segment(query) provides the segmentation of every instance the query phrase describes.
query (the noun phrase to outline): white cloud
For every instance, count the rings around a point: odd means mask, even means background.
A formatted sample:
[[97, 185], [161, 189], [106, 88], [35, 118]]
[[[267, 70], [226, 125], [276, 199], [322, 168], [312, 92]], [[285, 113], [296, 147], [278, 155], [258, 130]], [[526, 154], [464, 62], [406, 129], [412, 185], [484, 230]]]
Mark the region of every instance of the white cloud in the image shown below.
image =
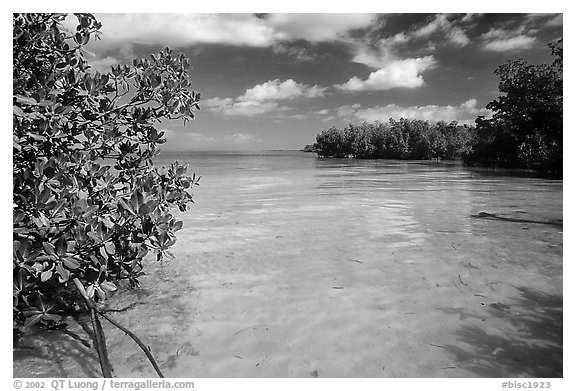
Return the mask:
[[389, 45], [396, 45], [405, 43], [409, 41], [411, 37], [404, 32], [400, 32], [391, 37], [387, 38], [386, 40]]
[[[484, 42], [483, 49], [485, 50], [501, 52], [505, 51], [531, 49], [536, 42], [536, 38], [532, 35], [538, 31], [534, 29], [529, 29], [527, 24], [526, 24], [512, 30], [508, 30], [501, 28], [494, 28], [483, 34], [482, 34], [481, 38]], [[527, 20], [534, 20], [534, 16], [528, 15]]]
[[288, 116], [287, 115], [287, 119], [302, 120], [308, 119], [309, 117], [309, 115], [307, 114], [292, 114]]
[[459, 47], [463, 47], [469, 44], [470, 40], [461, 24], [457, 26], [457, 18], [451, 17], [447, 14], [438, 14], [424, 26], [414, 29], [409, 29], [384, 38], [380, 38], [376, 41], [370, 42], [350, 41], [354, 48], [354, 56], [352, 61], [358, 63], [377, 69], [383, 68], [392, 61], [396, 61], [401, 59], [398, 55], [399, 50], [398, 48], [407, 43], [419, 40], [423, 42], [422, 48], [424, 52], [433, 53], [437, 46], [429, 40], [430, 35], [437, 34], [439, 35], [436, 41], [439, 45], [453, 45]]
[[206, 135], [202, 133], [194, 132], [187, 132], [189, 133], [185, 133], [185, 138], [192, 141], [192, 143], [199, 144], [212, 143], [216, 141], [216, 138], [211, 136]]
[[395, 88], [415, 88], [423, 86], [425, 83], [421, 73], [436, 66], [436, 61], [432, 55], [419, 58], [391, 61], [381, 68], [370, 74], [366, 80], [362, 80], [355, 76], [346, 83], [334, 86], [335, 88], [348, 91], [379, 90], [387, 90]]
[[274, 53], [279, 54], [286, 55], [300, 61], [309, 61], [315, 58], [306, 48], [302, 47], [293, 46], [287, 43], [280, 42], [272, 47]]
[[446, 30], [450, 28], [451, 24], [447, 17], [447, 15], [443, 14], [437, 14], [435, 18], [426, 25], [420, 28], [413, 31], [411, 35], [417, 38], [421, 38], [426, 37], [440, 30]]
[[348, 120], [353, 119], [360, 121], [375, 122], [375, 121], [386, 122], [391, 118], [399, 119], [399, 118], [428, 120], [434, 122], [443, 120], [446, 121], [451, 121], [455, 120], [464, 123], [472, 124], [478, 115], [490, 116], [491, 112], [483, 108], [477, 108], [477, 99], [470, 99], [458, 106], [453, 106], [449, 105], [445, 106], [430, 105], [424, 106], [400, 106], [392, 104], [363, 109], [357, 108], [351, 111], [352, 106], [342, 106], [343, 111], [337, 110], [341, 117], [348, 117]]
[[221, 98], [217, 97], [215, 98], [207, 99], [202, 101], [203, 107], [210, 111], [232, 116], [238, 115], [243, 116], [253, 116], [262, 114], [276, 110], [284, 110], [287, 108], [280, 108], [276, 102], [246, 101], [235, 100], [231, 98]]
[[470, 40], [463, 30], [457, 27], [456, 27], [452, 29], [448, 35], [448, 40], [455, 45], [461, 47], [468, 45], [470, 42]]
[[350, 30], [367, 27], [375, 21], [376, 15], [374, 14], [351, 13], [345, 14], [318, 14], [312, 13], [304, 14], [291, 13], [287, 14], [270, 14], [264, 19], [267, 26], [274, 28], [283, 39], [303, 39], [311, 42], [328, 41], [334, 41], [343, 36]]
[[[311, 42], [331, 42], [339, 40], [349, 40], [349, 32], [354, 29], [367, 28], [377, 20], [377, 14], [355, 13], [337, 14], [305, 13], [269, 14], [260, 18], [248, 13], [225, 14], [147, 13], [104, 13], [95, 15], [102, 24], [102, 40], [95, 43], [91, 41], [89, 48], [97, 53], [102, 53], [109, 49], [118, 50], [129, 50], [134, 44], [148, 44], [166, 46], [173, 48], [189, 47], [199, 44], [218, 44], [236, 46], [271, 47], [279, 52], [295, 56], [301, 60], [310, 59], [311, 55], [301, 48], [297, 49], [284, 45], [288, 42], [301, 39]], [[75, 16], [66, 20], [66, 26], [73, 30], [77, 24]], [[124, 54], [124, 58], [133, 58]]]
[[336, 109], [336, 112], [338, 116], [342, 116], [343, 117], [348, 116], [354, 113], [360, 109], [361, 105], [357, 103], [356, 104], [350, 105], [342, 106]]
[[355, 56], [353, 57], [352, 61], [356, 63], [363, 64], [367, 66], [372, 68], [379, 69], [384, 67], [392, 61], [399, 60], [396, 56], [392, 54], [392, 50], [384, 40], [379, 48], [373, 48], [363, 45], [357, 45]]
[[[334, 41], [345, 37], [351, 29], [365, 28], [375, 21], [377, 15], [356, 13], [346, 14], [270, 14], [262, 19], [248, 13], [217, 14], [197, 13], [103, 13], [94, 15], [102, 24], [102, 40], [91, 46], [95, 50], [104, 50], [112, 47], [117, 49], [136, 44], [154, 44], [176, 48], [202, 44], [219, 44], [237, 46], [270, 47], [295, 39], [303, 39], [311, 42]], [[72, 17], [66, 21], [66, 26], [73, 30], [76, 25], [76, 18]]]
[[488, 42], [484, 45], [484, 49], [486, 50], [502, 52], [504, 51], [517, 50], [529, 49], [533, 47], [536, 41], [536, 38], [525, 35], [521, 35], [509, 38], [498, 39]]
[[483, 14], [481, 14], [468, 13], [464, 15], [461, 20], [462, 23], [467, 23], [471, 22], [475, 19], [476, 19]]
[[326, 88], [317, 86], [318, 85], [310, 86], [295, 82], [292, 78], [281, 83], [278, 78], [255, 86], [247, 90], [244, 95], [237, 99], [241, 101], [258, 101], [271, 100], [292, 99], [298, 97], [306, 97], [311, 98], [323, 96]]
[[218, 43], [237, 46], [241, 45], [261, 47], [270, 45], [281, 37], [279, 33], [259, 19], [250, 14], [195, 14], [131, 13], [129, 14], [96, 14], [97, 19], [102, 23], [102, 43], [106, 45], [119, 46], [123, 44], [149, 44], [168, 45], [172, 47], [179, 47], [203, 43]]
[[[449, 19], [449, 15], [445, 14], [437, 14], [435, 18], [426, 25], [410, 33], [408, 38], [426, 38], [431, 35], [438, 32], [444, 34], [446, 38], [446, 42], [461, 47], [468, 45], [470, 41], [463, 28], [455, 26], [456, 20], [452, 17], [453, 21]], [[467, 15], [462, 18], [461, 22], [472, 20]]]
[[512, 33], [505, 30], [501, 28], [494, 28], [490, 30], [482, 35], [482, 38], [486, 40], [493, 39], [498, 39], [505, 38], [511, 35]]
[[[387, 38], [387, 45], [398, 45], [416, 39], [423, 39], [437, 33], [441, 33], [447, 38], [446, 42], [454, 44], [458, 46], [464, 46], [468, 44], [469, 40], [463, 28], [456, 26], [457, 19], [447, 14], [437, 14], [429, 23], [417, 29], [406, 32], [401, 32], [390, 38]], [[471, 19], [464, 16], [461, 21], [469, 20]]]
[[211, 111], [229, 115], [253, 116], [275, 111], [280, 113], [291, 109], [285, 106], [280, 106], [276, 101], [283, 100], [291, 100], [297, 98], [313, 98], [323, 96], [326, 88], [315, 85], [311, 86], [302, 83], [298, 83], [291, 79], [281, 82], [278, 78], [255, 86], [250, 88], [242, 95], [234, 99], [230, 98], [215, 98], [207, 99], [202, 102], [204, 107]]

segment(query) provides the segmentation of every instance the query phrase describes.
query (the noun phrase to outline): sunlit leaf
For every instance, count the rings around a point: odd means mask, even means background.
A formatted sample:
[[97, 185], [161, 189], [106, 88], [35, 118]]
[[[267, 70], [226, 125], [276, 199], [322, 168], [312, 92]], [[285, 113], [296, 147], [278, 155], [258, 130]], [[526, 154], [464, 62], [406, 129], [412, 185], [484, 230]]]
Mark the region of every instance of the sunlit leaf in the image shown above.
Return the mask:
[[89, 217], [96, 212], [99, 208], [99, 206], [97, 205], [91, 205], [93, 206], [89, 206], [82, 216], [83, 218], [87, 218]]
[[86, 293], [89, 298], [93, 298], [94, 297], [95, 289], [94, 285], [89, 285], [86, 289]]
[[44, 249], [48, 255], [55, 256], [57, 256], [55, 246], [50, 243], [46, 242], [43, 242], [42, 244]]
[[17, 101], [20, 103], [28, 105], [36, 105], [37, 103], [37, 102], [34, 98], [28, 97], [22, 95], [16, 94], [18, 95], [15, 95]]
[[116, 248], [113, 242], [106, 242], [105, 245], [105, 249], [108, 254], [113, 255], [116, 253]]
[[45, 282], [51, 278], [53, 273], [52, 270], [48, 270], [41, 273], [41, 281], [44, 282]]
[[63, 264], [69, 269], [72, 270], [74, 270], [80, 267], [80, 263], [75, 259], [70, 257], [67, 257], [62, 259]]
[[21, 108], [17, 106], [13, 106], [13, 114], [17, 116], [24, 117], [25, 115]]
[[117, 290], [117, 289], [116, 285], [111, 282], [107, 281], [105, 281], [100, 284], [100, 285], [104, 290], [112, 292]]
[[[59, 275], [59, 281], [61, 282], [65, 282], [69, 280], [70, 276], [70, 271], [63, 267], [62, 264], [57, 264], [56, 267], [56, 271]], [[65, 265], [66, 261], [64, 261], [64, 263]]]

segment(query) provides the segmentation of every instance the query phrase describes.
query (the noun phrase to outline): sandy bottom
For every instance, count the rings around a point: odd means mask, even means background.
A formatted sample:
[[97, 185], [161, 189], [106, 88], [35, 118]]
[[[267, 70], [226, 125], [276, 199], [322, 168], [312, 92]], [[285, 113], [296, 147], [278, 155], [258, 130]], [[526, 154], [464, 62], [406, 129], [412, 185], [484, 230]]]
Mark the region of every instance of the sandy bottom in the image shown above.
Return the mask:
[[[562, 229], [552, 225], [472, 219], [469, 214], [483, 210], [459, 196], [427, 209], [424, 198], [408, 201], [401, 197], [382, 203], [377, 198], [341, 197], [329, 201], [310, 199], [306, 202], [292, 202], [287, 189], [254, 197], [255, 187], [243, 191], [252, 193], [253, 205], [239, 197], [207, 199], [213, 195], [208, 185], [205, 204], [184, 217], [185, 226], [174, 249], [175, 259], [161, 264], [150, 261], [141, 289], [125, 292], [112, 300], [112, 307], [119, 308], [137, 302], [134, 308], [110, 315], [140, 336], [156, 357], [167, 377], [562, 377]], [[74, 339], [54, 331], [40, 333], [23, 342], [25, 347], [14, 352], [14, 377], [50, 376], [67, 377], [100, 376], [96, 355]], [[105, 322], [111, 361], [117, 377], [156, 377], [153, 369], [135, 343]], [[450, 213], [454, 214], [450, 224], [443, 220]]]
[[[112, 316], [134, 331], [148, 343], [169, 377], [336, 377], [482, 377], [562, 376], [562, 298], [561, 269], [543, 259], [541, 264], [521, 264], [521, 249], [490, 249], [490, 237], [468, 243], [449, 233], [436, 235], [437, 253], [424, 252], [416, 237], [383, 251], [378, 244], [355, 246], [343, 240], [340, 247], [324, 247], [311, 235], [304, 246], [293, 238], [290, 230], [281, 232], [255, 227], [199, 235], [202, 246], [195, 251], [187, 251], [180, 246], [176, 259], [162, 265], [151, 263], [148, 276], [141, 280], [144, 288], [129, 292], [113, 302], [118, 309], [133, 302], [139, 303], [136, 308]], [[98, 365], [93, 354], [68, 336], [53, 338], [44, 332], [41, 344], [32, 355], [30, 351], [15, 352], [15, 376], [98, 376]], [[134, 343], [115, 329], [106, 326], [111, 359], [117, 376], [154, 376], [154, 372]], [[283, 251], [266, 251], [266, 242], [282, 243]], [[544, 243], [525, 243], [527, 251]]]

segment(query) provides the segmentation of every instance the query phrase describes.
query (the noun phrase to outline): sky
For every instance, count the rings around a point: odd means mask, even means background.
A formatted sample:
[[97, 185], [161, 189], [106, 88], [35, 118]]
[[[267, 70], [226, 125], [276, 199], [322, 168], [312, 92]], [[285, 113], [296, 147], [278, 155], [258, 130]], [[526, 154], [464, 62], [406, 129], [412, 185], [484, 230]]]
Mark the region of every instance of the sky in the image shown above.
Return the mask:
[[314, 142], [318, 133], [333, 126], [342, 127], [350, 123], [385, 122], [392, 118], [456, 121], [472, 124], [478, 115], [491, 116], [485, 105], [498, 96], [498, 77], [493, 73], [497, 66], [507, 60], [521, 58], [531, 63], [551, 62], [551, 56], [547, 43], [563, 36], [563, 14], [377, 14], [373, 13], [287, 14], [261, 14], [239, 13], [198, 14], [182, 13], [111, 14], [95, 14], [103, 26], [101, 40], [90, 44], [89, 49], [94, 55], [86, 58], [95, 70], [108, 71], [111, 65], [129, 63], [136, 57], [146, 57], [167, 46], [186, 55], [192, 64], [189, 72], [193, 90], [202, 94], [202, 100], [194, 121], [185, 126], [180, 122], [164, 122], [158, 127], [166, 132], [168, 142], [162, 147], [166, 151], [299, 149]]

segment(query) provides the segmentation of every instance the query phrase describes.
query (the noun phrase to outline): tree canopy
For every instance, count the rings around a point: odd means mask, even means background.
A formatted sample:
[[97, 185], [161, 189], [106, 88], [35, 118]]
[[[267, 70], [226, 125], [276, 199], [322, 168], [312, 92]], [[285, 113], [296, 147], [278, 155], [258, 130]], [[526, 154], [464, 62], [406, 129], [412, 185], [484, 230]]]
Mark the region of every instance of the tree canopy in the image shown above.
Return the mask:
[[158, 146], [166, 140], [156, 126], [162, 120], [173, 119], [192, 120], [201, 95], [191, 91], [188, 74], [189, 60], [166, 49], [145, 59], [136, 59], [129, 65], [117, 65], [104, 74], [93, 70], [84, 57], [85, 46], [90, 40], [99, 38], [100, 23], [90, 14], [75, 14], [79, 24], [73, 32], [63, 28], [64, 14], [13, 14], [13, 319], [16, 327], [53, 327], [61, 323], [66, 315], [87, 308], [87, 303], [102, 303], [123, 279], [135, 286], [142, 273], [144, 255], [151, 252], [161, 261], [176, 240], [175, 233], [183, 226], [170, 211], [175, 207], [184, 212], [192, 200], [191, 188], [198, 184], [198, 178], [186, 176], [186, 168], [177, 162], [166, 168], [156, 168], [152, 160], [159, 152]]
[[442, 159], [451, 160], [460, 158], [463, 153], [467, 151], [472, 135], [472, 128], [467, 125], [461, 125], [456, 122], [447, 123], [443, 121], [432, 124], [428, 121], [418, 120], [409, 120], [403, 118], [399, 120], [390, 119], [389, 123], [364, 123], [360, 125], [351, 124], [342, 130], [333, 127], [318, 134], [313, 149], [322, 157], [344, 157], [351, 156], [357, 158], [382, 159], [411, 159], [415, 160], [430, 159]]
[[562, 172], [563, 89], [563, 70], [562, 39], [549, 44], [552, 54], [555, 58], [551, 64], [529, 64], [522, 60], [512, 60], [500, 65], [494, 72], [500, 77], [499, 88], [501, 95], [486, 106], [495, 113], [491, 119], [480, 117], [476, 120], [477, 136], [473, 152], [466, 159], [470, 164], [490, 165], [510, 167], [524, 167], [541, 171]]

